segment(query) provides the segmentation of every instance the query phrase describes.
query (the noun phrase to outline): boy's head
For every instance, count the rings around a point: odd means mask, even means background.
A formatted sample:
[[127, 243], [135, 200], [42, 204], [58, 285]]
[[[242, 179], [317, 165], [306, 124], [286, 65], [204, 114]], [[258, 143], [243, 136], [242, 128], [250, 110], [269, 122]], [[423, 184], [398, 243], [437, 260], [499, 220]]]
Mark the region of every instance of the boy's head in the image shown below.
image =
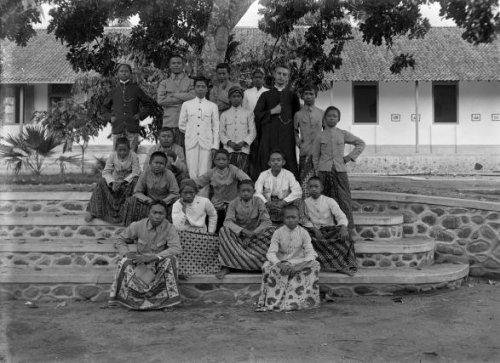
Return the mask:
[[151, 171], [155, 174], [161, 174], [165, 169], [167, 165], [167, 158], [166, 154], [160, 151], [155, 151], [157, 152], [152, 153], [151, 158], [150, 156], [149, 164]]
[[317, 199], [321, 194], [323, 190], [323, 186], [321, 181], [319, 177], [313, 176], [308, 181], [308, 190], [309, 194], [312, 198]]
[[155, 200], [150, 206], [149, 215], [149, 219], [152, 225], [155, 227], [161, 224], [165, 219], [167, 215], [167, 206], [163, 200]]
[[252, 197], [254, 193], [254, 185], [253, 181], [249, 179], [241, 180], [238, 184], [238, 192], [241, 199], [245, 201], [249, 201]]
[[197, 192], [198, 192], [198, 188], [196, 182], [192, 179], [186, 179], [182, 180], [179, 187], [180, 191], [180, 195], [182, 199], [183, 202], [188, 203], [192, 203]]
[[194, 87], [195, 93], [198, 98], [204, 98], [206, 95], [208, 90], [208, 86], [209, 84], [208, 79], [202, 76], [199, 76], [194, 78]]
[[166, 127], [162, 128], [159, 135], [159, 139], [161, 146], [166, 147], [171, 147], [174, 142], [174, 131], [170, 128]]
[[120, 159], [123, 159], [127, 157], [130, 151], [130, 145], [129, 140], [125, 137], [121, 137], [116, 140], [115, 149], [115, 150], [117, 154]]
[[252, 82], [253, 86], [259, 89], [264, 86], [264, 81], [265, 73], [263, 69], [262, 68], [258, 68], [254, 70], [252, 74]]
[[238, 86], [233, 86], [229, 89], [228, 93], [228, 97], [232, 106], [234, 107], [238, 107], [242, 104], [243, 96], [243, 90]]
[[169, 62], [169, 67], [170, 71], [174, 74], [178, 74], [182, 72], [184, 64], [184, 60], [182, 55], [178, 54], [174, 54], [170, 57]]
[[298, 207], [292, 204], [291, 204], [284, 206], [282, 210], [284, 223], [288, 228], [293, 229], [299, 224], [299, 211]]
[[341, 115], [340, 111], [337, 107], [333, 106], [329, 106], [325, 111], [323, 118], [323, 123], [325, 127], [327, 127], [331, 128], [335, 127], [340, 120]]
[[132, 67], [128, 64], [119, 64], [117, 70], [117, 75], [119, 80], [124, 82], [130, 79], [131, 77], [132, 71]]
[[313, 84], [307, 84], [302, 88], [301, 93], [302, 98], [304, 102], [304, 104], [309, 105], [309, 106], [314, 105], [316, 97], [317, 97], [317, 89], [315, 85]]
[[225, 83], [229, 78], [230, 72], [230, 68], [229, 64], [225, 63], [219, 63], [216, 67], [216, 72], [218, 81], [221, 83]]
[[286, 86], [289, 80], [290, 72], [290, 68], [286, 65], [278, 65], [275, 67], [274, 74], [274, 78], [275, 86], [282, 87]]
[[217, 168], [221, 170], [222, 170], [228, 167], [229, 163], [229, 153], [227, 150], [223, 149], [219, 149], [215, 152], [214, 159], [214, 163]]
[[268, 165], [270, 166], [271, 170], [277, 172], [281, 171], [281, 170], [285, 164], [285, 160], [283, 155], [281, 151], [277, 150], [275, 150], [271, 152]]

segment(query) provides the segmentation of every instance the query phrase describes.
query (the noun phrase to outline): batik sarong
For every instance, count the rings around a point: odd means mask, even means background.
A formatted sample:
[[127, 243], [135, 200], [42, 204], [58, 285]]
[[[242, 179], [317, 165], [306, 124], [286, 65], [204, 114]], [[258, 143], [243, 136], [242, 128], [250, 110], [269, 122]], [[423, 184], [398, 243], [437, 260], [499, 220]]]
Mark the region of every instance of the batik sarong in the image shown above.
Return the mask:
[[319, 283], [319, 278], [320, 264], [316, 261], [311, 261], [300, 271], [292, 275], [287, 275], [283, 274], [278, 266], [266, 261], [262, 267], [263, 273], [260, 294], [256, 311], [287, 311], [298, 310], [316, 307], [320, 306]]
[[110, 302], [115, 302], [134, 310], [150, 310], [161, 309], [179, 304], [181, 301], [176, 278], [176, 263], [174, 258], [167, 258], [147, 264], [135, 265], [131, 259], [124, 257], [119, 261], [117, 269], [110, 293]]
[[318, 240], [314, 234], [310, 229], [306, 228], [311, 236], [313, 246], [318, 255], [317, 259], [321, 266], [321, 270], [331, 272], [341, 271], [342, 272], [349, 271], [353, 273], [356, 272], [358, 267], [356, 259], [353, 241], [349, 239], [348, 241], [344, 242], [339, 237], [340, 226], [327, 226], [319, 228], [323, 238]]
[[126, 199], [126, 198], [131, 196], [138, 178], [136, 177], [129, 183], [122, 183], [120, 187], [117, 191], [113, 191], [104, 178], [100, 179], [93, 191], [91, 197], [87, 206], [87, 210], [94, 218], [98, 218], [112, 224], [120, 224], [122, 221], [122, 215], [121, 210]]
[[[133, 222], [138, 221], [149, 216], [150, 203], [142, 201], [134, 196], [131, 196], [125, 200], [125, 202], [121, 211], [122, 221], [122, 225], [127, 226]], [[166, 217], [169, 222], [171, 222], [172, 205], [171, 204], [167, 206], [167, 215]]]
[[[300, 156], [299, 161], [299, 182], [303, 184], [305, 180], [306, 182], [314, 173], [314, 168], [312, 160], [312, 156], [308, 155], [309, 156]], [[302, 190], [307, 190], [307, 188], [305, 189]]]
[[228, 228], [224, 227], [220, 230], [219, 237], [219, 261], [222, 266], [240, 270], [253, 271], [260, 271], [264, 262], [266, 261], [266, 255], [270, 244], [271, 238], [276, 228], [274, 227], [269, 227], [256, 236], [244, 239]]
[[217, 273], [220, 269], [218, 258], [219, 242], [217, 235], [211, 234], [204, 232], [182, 231], [178, 231], [183, 252], [178, 258], [179, 274], [184, 276], [197, 275], [211, 275]]
[[334, 199], [346, 216], [348, 220], [348, 226], [350, 229], [354, 228], [354, 223], [352, 209], [352, 201], [348, 177], [346, 172], [338, 172], [333, 169], [329, 172], [320, 171], [317, 176], [322, 180], [323, 188], [323, 194]]

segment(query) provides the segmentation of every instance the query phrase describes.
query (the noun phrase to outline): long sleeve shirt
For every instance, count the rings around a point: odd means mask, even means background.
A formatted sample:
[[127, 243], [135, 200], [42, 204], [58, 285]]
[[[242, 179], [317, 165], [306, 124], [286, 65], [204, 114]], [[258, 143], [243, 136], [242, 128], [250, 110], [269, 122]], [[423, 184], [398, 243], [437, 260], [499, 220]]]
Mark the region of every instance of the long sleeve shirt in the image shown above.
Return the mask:
[[255, 196], [261, 198], [265, 203], [271, 200], [272, 195], [289, 203], [302, 197], [302, 190], [299, 183], [291, 172], [283, 168], [275, 178], [270, 169], [268, 169], [260, 174], [255, 184]]
[[228, 203], [237, 197], [238, 188], [237, 187], [239, 181], [244, 180], [249, 180], [250, 178], [247, 174], [237, 167], [231, 164], [223, 170], [219, 170], [218, 168], [213, 168], [206, 173], [202, 175], [195, 180], [197, 184], [200, 188], [210, 185], [213, 191], [213, 195], [211, 199], [212, 203], [217, 206], [224, 202]]
[[313, 105], [312, 106], [304, 105], [294, 116], [294, 122], [296, 139], [296, 143], [300, 150], [300, 156], [311, 156], [314, 141], [321, 131], [322, 129], [322, 120], [324, 111]]
[[144, 163], [143, 169], [145, 172], [148, 167], [151, 155], [155, 152], [158, 151], [164, 152], [166, 155], [170, 151], [175, 153], [177, 157], [175, 161], [171, 165], [176, 167], [180, 172], [187, 172], [187, 166], [185, 157], [183, 149], [180, 145], [173, 144], [169, 147], [164, 147], [160, 144], [156, 144], [150, 148], [147, 156]]
[[177, 200], [172, 207], [172, 220], [173, 224], [177, 230], [200, 231], [207, 231], [205, 220], [208, 215], [208, 233], [213, 233], [215, 232], [217, 221], [217, 213], [213, 205], [209, 199], [199, 196], [195, 196], [194, 201], [186, 206], [185, 211], [183, 211], [183, 207], [181, 200]]
[[124, 181], [128, 183], [132, 181], [133, 178], [139, 176], [140, 172], [139, 160], [137, 155], [132, 151], [130, 151], [128, 156], [123, 160], [119, 158], [116, 152], [114, 152], [108, 156], [104, 169], [101, 176], [105, 179], [107, 184], [117, 181]]
[[185, 133], [185, 144], [186, 150], [192, 148], [198, 144], [205, 149], [219, 149], [219, 112], [216, 104], [207, 100], [196, 97], [197, 98], [184, 102], [182, 105], [179, 120], [179, 129]]
[[313, 164], [316, 171], [331, 171], [333, 166], [337, 172], [346, 172], [347, 170], [343, 158], [344, 156], [345, 144], [351, 144], [355, 146], [353, 150], [347, 156], [353, 160], [354, 162], [364, 149], [365, 145], [363, 140], [347, 131], [335, 127], [333, 128], [327, 128], [321, 132], [313, 143], [312, 158]]
[[316, 260], [317, 254], [312, 246], [310, 234], [303, 228], [299, 226], [295, 227], [293, 230], [284, 225], [277, 229], [272, 236], [270, 246], [266, 255], [267, 260], [274, 264], [284, 261], [287, 261], [292, 264], [296, 264]]
[[258, 234], [272, 226], [272, 223], [267, 209], [263, 201], [259, 198], [254, 196], [247, 203], [238, 197], [232, 201], [227, 208], [224, 226], [228, 228], [239, 235], [242, 230], [245, 229], [252, 231]]
[[148, 169], [140, 176], [134, 189], [134, 195], [141, 195], [149, 197], [155, 200], [163, 200], [166, 204], [170, 204], [179, 197], [179, 188], [174, 175], [171, 171], [167, 169], [160, 175], [155, 175]]
[[320, 228], [326, 226], [342, 225], [348, 227], [348, 221], [346, 216], [334, 199], [323, 195], [321, 195], [316, 199], [309, 197], [304, 200], [305, 208], [305, 212], [307, 219], [303, 226], [310, 227]]
[[178, 127], [180, 111], [182, 103], [192, 99], [195, 97], [193, 80], [184, 73], [172, 74], [166, 79], [160, 82], [157, 92], [157, 103], [162, 106], [164, 111], [163, 116], [163, 127]]
[[243, 101], [242, 103], [243, 107], [253, 112], [259, 98], [261, 94], [269, 90], [268, 88], [262, 87], [258, 89], [254, 87], [244, 91]]
[[154, 227], [148, 218], [143, 219], [132, 223], [120, 233], [117, 242], [115, 242], [115, 247], [120, 255], [124, 255], [129, 252], [128, 244], [137, 243], [137, 252], [140, 254], [154, 254], [159, 257], [170, 257], [182, 254], [182, 249], [178, 233], [172, 225], [166, 219], [158, 226]]
[[226, 86], [219, 84], [214, 85], [210, 92], [209, 97], [211, 101], [217, 105], [219, 112], [222, 112], [226, 110], [231, 106], [228, 96], [228, 92], [231, 87], [235, 86], [239, 86], [239, 84], [227, 80]]
[[250, 151], [250, 146], [256, 136], [256, 132], [253, 112], [246, 109], [241, 106], [237, 107], [232, 107], [225, 111], [220, 116], [220, 140], [226, 150], [231, 153], [236, 151], [228, 145], [229, 140], [235, 143], [243, 142], [247, 143], [239, 151], [248, 154]]

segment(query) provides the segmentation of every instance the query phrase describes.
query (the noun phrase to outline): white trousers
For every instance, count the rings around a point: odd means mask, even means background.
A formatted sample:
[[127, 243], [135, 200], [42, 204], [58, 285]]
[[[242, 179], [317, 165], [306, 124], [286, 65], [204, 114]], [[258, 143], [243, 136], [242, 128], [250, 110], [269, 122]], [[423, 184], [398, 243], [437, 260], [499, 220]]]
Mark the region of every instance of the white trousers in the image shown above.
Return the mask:
[[197, 143], [195, 146], [189, 149], [186, 149], [186, 161], [189, 174], [191, 179], [195, 179], [204, 174], [210, 169], [211, 165], [211, 149], [207, 149], [203, 148]]

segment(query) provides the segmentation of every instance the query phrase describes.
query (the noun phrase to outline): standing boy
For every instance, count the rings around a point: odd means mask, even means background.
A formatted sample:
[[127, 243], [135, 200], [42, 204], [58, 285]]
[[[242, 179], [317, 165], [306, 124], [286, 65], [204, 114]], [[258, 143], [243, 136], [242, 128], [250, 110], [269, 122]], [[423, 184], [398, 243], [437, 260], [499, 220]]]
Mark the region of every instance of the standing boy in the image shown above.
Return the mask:
[[184, 71], [184, 59], [180, 54], [175, 54], [170, 57], [169, 66], [171, 73], [170, 77], [160, 82], [157, 93], [157, 103], [162, 106], [164, 111], [163, 118], [163, 127], [172, 128], [174, 133], [174, 142], [184, 148], [184, 135], [180, 132], [178, 127], [180, 110], [182, 103], [195, 98], [193, 81]]
[[300, 150], [299, 163], [300, 181], [302, 181], [306, 178], [308, 173], [313, 170], [312, 157], [312, 147], [314, 141], [321, 131], [322, 129], [323, 110], [322, 110], [315, 106], [315, 100], [317, 96], [317, 89], [315, 85], [311, 84], [308, 84], [302, 88], [301, 94], [304, 104], [300, 110], [294, 115], [294, 120], [296, 143]]
[[245, 90], [243, 100], [243, 107], [253, 112], [259, 98], [261, 94], [269, 90], [268, 88], [264, 87], [264, 81], [265, 73], [262, 68], [258, 68], [253, 71], [252, 76], [252, 81], [253, 87], [249, 89]]
[[184, 102], [181, 107], [179, 122], [179, 128], [185, 135], [186, 160], [190, 178], [194, 179], [205, 173], [209, 170], [211, 162], [211, 150], [217, 150], [219, 145], [219, 112], [216, 104], [207, 100], [205, 97], [208, 89], [208, 80], [203, 77], [198, 77], [194, 79], [194, 88], [196, 96], [194, 99]]
[[219, 112], [222, 112], [230, 108], [230, 102], [228, 98], [228, 92], [231, 87], [239, 85], [234, 83], [229, 80], [230, 76], [230, 66], [226, 63], [221, 63], [216, 66], [217, 82], [214, 86], [210, 92], [210, 100], [216, 104], [217, 104]]
[[[364, 149], [365, 145], [364, 141], [357, 137], [347, 131], [337, 128], [336, 125], [340, 120], [341, 114], [339, 109], [333, 106], [329, 106], [325, 111], [324, 118], [324, 125], [325, 129], [319, 134], [313, 144], [312, 158], [315, 171], [319, 177], [324, 188], [324, 194], [336, 200], [342, 210], [347, 217], [349, 222], [348, 226], [352, 231], [354, 224], [351, 203], [351, 196], [349, 183], [347, 173], [346, 164], [351, 161], [355, 161]], [[355, 146], [353, 150], [349, 154], [344, 156], [345, 144], [351, 144]]]
[[279, 65], [275, 67], [274, 76], [274, 87], [261, 95], [255, 107], [254, 113], [257, 132], [258, 149], [255, 173], [258, 173], [266, 169], [270, 158], [271, 151], [276, 148], [280, 149], [284, 156], [286, 163], [286, 167], [296, 176], [298, 176], [298, 171], [295, 146], [294, 123], [294, 115], [300, 108], [300, 102], [297, 94], [288, 88], [288, 84], [290, 72], [289, 66]]
[[112, 126], [113, 149], [116, 149], [116, 140], [121, 137], [126, 137], [129, 141], [131, 150], [137, 152], [140, 128], [139, 122], [148, 116], [152, 111], [154, 107], [154, 100], [147, 96], [144, 92], [137, 84], [131, 81], [132, 69], [129, 64], [119, 64], [117, 69], [118, 83], [111, 91], [103, 105], [105, 112], [109, 115], [109, 119]]
[[256, 135], [253, 112], [242, 107], [243, 91], [239, 86], [234, 86], [229, 89], [228, 94], [231, 104], [231, 108], [223, 112], [220, 117], [220, 140], [224, 147], [230, 153], [229, 162], [248, 174], [248, 155], [250, 150], [250, 146]]

